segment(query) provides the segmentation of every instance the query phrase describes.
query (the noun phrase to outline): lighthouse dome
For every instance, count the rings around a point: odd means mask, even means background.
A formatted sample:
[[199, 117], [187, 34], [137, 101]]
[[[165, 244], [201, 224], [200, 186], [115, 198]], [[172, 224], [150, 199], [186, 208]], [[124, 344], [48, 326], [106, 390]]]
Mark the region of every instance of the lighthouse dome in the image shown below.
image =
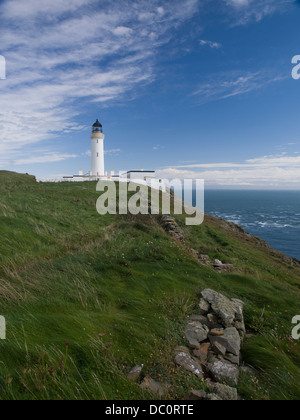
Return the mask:
[[102, 128], [102, 124], [100, 123], [98, 119], [97, 119], [95, 123], [93, 125], [94, 128]]
[[93, 125], [93, 130], [94, 134], [96, 132], [101, 132], [102, 134], [102, 124], [99, 122], [98, 118], [95, 123]]

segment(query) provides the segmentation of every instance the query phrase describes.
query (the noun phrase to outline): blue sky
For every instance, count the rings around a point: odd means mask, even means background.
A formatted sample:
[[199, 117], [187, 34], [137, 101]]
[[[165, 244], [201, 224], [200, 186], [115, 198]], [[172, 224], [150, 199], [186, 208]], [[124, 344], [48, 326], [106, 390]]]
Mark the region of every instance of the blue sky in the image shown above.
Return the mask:
[[106, 169], [155, 169], [161, 177], [204, 178], [209, 188], [279, 188], [300, 189], [300, 81], [292, 78], [292, 57], [300, 54], [299, 20], [300, 16], [299, 2], [292, 0], [134, 0], [127, 1], [67, 0], [10, 0], [0, 2], [0, 54], [6, 58], [8, 78], [0, 81], [0, 169], [31, 173], [40, 178], [52, 178], [75, 173], [82, 167], [87, 173], [90, 168], [90, 130], [97, 117], [102, 122], [106, 138]]

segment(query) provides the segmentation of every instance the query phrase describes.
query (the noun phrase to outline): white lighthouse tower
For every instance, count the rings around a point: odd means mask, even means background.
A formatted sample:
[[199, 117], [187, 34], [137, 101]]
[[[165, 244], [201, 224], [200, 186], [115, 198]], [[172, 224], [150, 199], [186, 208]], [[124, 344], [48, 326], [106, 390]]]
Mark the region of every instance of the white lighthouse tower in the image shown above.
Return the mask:
[[91, 141], [92, 142], [91, 149], [91, 166], [90, 177], [102, 177], [105, 175], [104, 158], [104, 136], [103, 132], [102, 125], [98, 120], [95, 123], [92, 128]]

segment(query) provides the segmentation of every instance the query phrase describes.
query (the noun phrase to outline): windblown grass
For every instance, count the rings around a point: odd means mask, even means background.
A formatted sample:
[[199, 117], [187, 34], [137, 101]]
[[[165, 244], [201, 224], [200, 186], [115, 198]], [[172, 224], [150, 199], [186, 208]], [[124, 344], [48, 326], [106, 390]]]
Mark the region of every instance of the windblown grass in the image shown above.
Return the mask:
[[33, 177], [0, 172], [0, 312], [7, 320], [7, 341], [0, 341], [0, 399], [140, 399], [152, 397], [127, 380], [126, 373], [136, 364], [145, 364], [145, 373], [172, 384], [168, 398], [182, 398], [188, 389], [205, 387], [198, 379], [176, 367], [173, 362], [173, 347], [184, 342], [183, 331], [187, 316], [196, 310], [197, 295], [203, 288], [208, 287], [244, 300], [247, 327], [254, 335], [245, 342], [244, 359], [259, 371], [256, 378], [246, 375], [242, 376], [239, 390], [242, 397], [248, 399], [300, 399], [300, 368], [299, 345], [290, 339], [292, 318], [300, 312], [299, 303], [300, 269], [291, 268], [269, 250], [224, 229], [218, 220], [208, 217], [203, 227], [185, 228], [181, 217], [177, 218], [184, 230], [190, 246], [210, 256], [237, 265], [237, 274], [221, 275], [208, 268], [200, 266], [193, 255], [181, 244], [174, 242], [153, 219], [146, 216], [127, 217], [98, 215], [95, 206], [98, 195], [95, 183], [63, 184], [38, 184]]

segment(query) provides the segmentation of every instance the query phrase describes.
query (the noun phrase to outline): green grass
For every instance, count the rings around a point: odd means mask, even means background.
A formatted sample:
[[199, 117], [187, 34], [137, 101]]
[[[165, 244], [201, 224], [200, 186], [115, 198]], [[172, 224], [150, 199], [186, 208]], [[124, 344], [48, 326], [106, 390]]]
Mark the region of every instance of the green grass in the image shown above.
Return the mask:
[[[0, 314], [7, 319], [7, 341], [0, 341], [0, 399], [149, 399], [153, 397], [126, 379], [126, 374], [136, 364], [145, 364], [144, 373], [171, 384], [168, 399], [182, 398], [190, 388], [203, 388], [204, 384], [192, 375], [176, 367], [173, 362], [173, 350], [175, 346], [185, 344], [183, 334], [186, 317], [196, 311], [197, 297], [203, 288], [208, 287], [245, 301], [246, 328], [254, 334], [244, 344], [244, 359], [258, 370], [257, 378], [242, 374], [239, 388], [240, 395], [246, 399], [300, 399], [300, 367], [299, 344], [290, 339], [292, 327], [291, 320], [299, 312], [300, 270], [285, 264], [279, 255], [240, 234], [224, 229], [220, 221], [209, 216], [201, 227], [186, 228], [181, 217], [177, 219], [185, 231], [188, 246], [175, 242], [164, 232], [155, 219], [145, 216], [99, 216], [96, 211], [96, 183], [74, 183], [46, 184], [36, 183], [33, 177], [0, 171]], [[222, 275], [198, 264], [188, 247], [237, 266], [236, 274]]]

